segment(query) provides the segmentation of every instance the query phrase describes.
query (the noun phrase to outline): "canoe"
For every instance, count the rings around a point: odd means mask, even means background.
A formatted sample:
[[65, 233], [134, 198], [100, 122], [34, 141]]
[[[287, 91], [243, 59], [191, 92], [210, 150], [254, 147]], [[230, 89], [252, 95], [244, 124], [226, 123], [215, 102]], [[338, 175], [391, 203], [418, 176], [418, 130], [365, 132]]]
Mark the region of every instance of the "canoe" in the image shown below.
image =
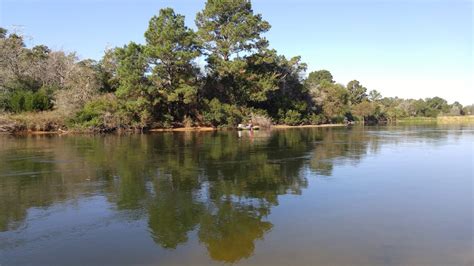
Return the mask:
[[237, 130], [257, 130], [261, 129], [257, 126], [255, 126], [251, 128], [249, 127], [238, 127]]

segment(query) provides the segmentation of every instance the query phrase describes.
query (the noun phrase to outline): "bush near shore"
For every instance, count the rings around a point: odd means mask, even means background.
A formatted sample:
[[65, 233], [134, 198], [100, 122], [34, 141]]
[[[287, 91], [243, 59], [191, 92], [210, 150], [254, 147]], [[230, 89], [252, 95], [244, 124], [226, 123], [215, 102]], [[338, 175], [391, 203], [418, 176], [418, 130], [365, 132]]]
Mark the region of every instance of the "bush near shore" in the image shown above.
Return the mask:
[[53, 111], [47, 111], [43, 112], [33, 113], [9, 114], [4, 114], [0, 115], [0, 132], [25, 132], [29, 131], [36, 132], [55, 132], [67, 129], [66, 123], [65, 123], [63, 115], [57, 112]]

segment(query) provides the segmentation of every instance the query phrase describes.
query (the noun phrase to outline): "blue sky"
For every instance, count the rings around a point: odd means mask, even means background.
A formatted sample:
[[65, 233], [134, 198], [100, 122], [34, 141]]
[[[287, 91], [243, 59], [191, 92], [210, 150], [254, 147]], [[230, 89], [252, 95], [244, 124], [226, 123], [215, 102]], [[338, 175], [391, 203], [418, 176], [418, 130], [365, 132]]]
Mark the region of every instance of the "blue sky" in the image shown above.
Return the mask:
[[[377, 89], [385, 96], [395, 96], [414, 98], [441, 96], [451, 102], [457, 100], [464, 104], [474, 103], [472, 42], [473, 34], [473, 2], [452, 0], [405, 0], [401, 1], [379, 0], [337, 0], [333, 1], [303, 0], [253, 0], [254, 11], [261, 14], [273, 27], [266, 35], [272, 47], [288, 57], [300, 55], [310, 70], [329, 69], [337, 81], [344, 84], [353, 79], [357, 79], [369, 89]], [[11, 30], [19, 30], [28, 37], [28, 45], [45, 44], [52, 48], [76, 51], [81, 58], [99, 59], [106, 47], [122, 46], [130, 41], [143, 42], [143, 34], [147, 27], [149, 19], [163, 7], [172, 7], [177, 12], [185, 15], [188, 26], [194, 28], [194, 15], [204, 7], [204, 0], [68, 0], [0, 0], [0, 25]]]

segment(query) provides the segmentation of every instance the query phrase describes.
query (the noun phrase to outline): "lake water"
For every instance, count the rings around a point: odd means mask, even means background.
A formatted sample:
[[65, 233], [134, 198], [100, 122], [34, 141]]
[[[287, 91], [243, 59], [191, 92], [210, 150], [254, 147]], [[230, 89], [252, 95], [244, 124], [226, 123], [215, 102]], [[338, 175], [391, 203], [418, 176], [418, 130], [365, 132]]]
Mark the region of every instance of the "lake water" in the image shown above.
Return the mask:
[[373, 127], [291, 129], [253, 132], [185, 132], [132, 135], [85, 136], [81, 135], [51, 136], [0, 136], [0, 265], [34, 264], [39, 265], [94, 265], [115, 264], [194, 265], [222, 264], [259, 265], [473, 265], [473, 203], [474, 125]]

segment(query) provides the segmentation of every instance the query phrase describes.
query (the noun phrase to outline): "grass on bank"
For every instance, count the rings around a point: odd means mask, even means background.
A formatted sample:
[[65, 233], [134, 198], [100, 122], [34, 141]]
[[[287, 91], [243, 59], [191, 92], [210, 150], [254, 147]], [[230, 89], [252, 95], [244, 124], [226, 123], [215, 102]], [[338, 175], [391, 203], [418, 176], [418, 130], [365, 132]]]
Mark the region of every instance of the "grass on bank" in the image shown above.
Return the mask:
[[438, 123], [442, 124], [451, 123], [474, 123], [474, 115], [467, 115], [463, 116], [449, 116], [427, 117], [411, 117], [399, 119], [396, 121], [399, 123]]
[[64, 119], [64, 115], [56, 111], [45, 111], [43, 112], [33, 112], [14, 114], [0, 114], [0, 132], [23, 132], [27, 131], [38, 132], [56, 132], [62, 130], [66, 128], [66, 123]]

